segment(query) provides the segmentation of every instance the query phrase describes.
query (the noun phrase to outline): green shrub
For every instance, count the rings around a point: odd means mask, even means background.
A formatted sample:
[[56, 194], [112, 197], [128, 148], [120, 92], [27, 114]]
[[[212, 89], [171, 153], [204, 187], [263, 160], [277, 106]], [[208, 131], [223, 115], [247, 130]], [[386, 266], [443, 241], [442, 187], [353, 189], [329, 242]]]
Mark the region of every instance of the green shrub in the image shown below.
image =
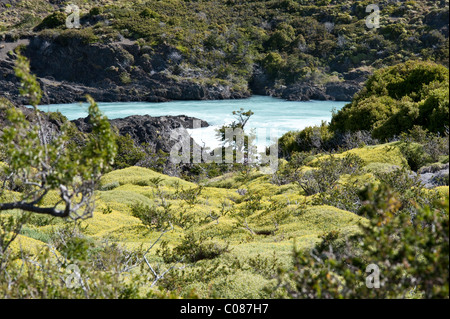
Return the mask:
[[167, 241], [163, 241], [160, 248], [157, 253], [157, 254], [163, 258], [165, 262], [173, 262], [181, 260], [184, 260], [188, 262], [195, 262], [206, 259], [213, 259], [229, 251], [229, 244], [220, 244], [216, 242], [204, 235], [192, 231], [186, 234], [181, 243], [173, 249], [168, 248], [168, 244]]
[[94, 33], [92, 28], [86, 28], [82, 29], [71, 29], [65, 30], [60, 33], [55, 40], [58, 43], [64, 46], [69, 45], [75, 41], [80, 43], [84, 45], [95, 43], [99, 41], [99, 37]]
[[296, 132], [292, 131], [285, 134], [279, 139], [279, 147], [284, 157], [288, 157], [295, 152], [308, 152], [312, 151], [316, 153], [320, 151], [327, 150], [330, 142], [333, 139], [334, 135], [329, 129], [327, 122], [322, 122], [320, 126], [316, 126], [308, 127], [300, 131]]
[[130, 207], [132, 216], [139, 218], [145, 226], [159, 231], [167, 229], [171, 225], [172, 217], [170, 213], [165, 209], [160, 207], [152, 206], [145, 205], [141, 203], [138, 203]]
[[[320, 298], [324, 299], [335, 298], [409, 298], [413, 297], [436, 298], [447, 298], [449, 293], [448, 282], [448, 255], [449, 251], [448, 230], [448, 195], [426, 206], [415, 206], [413, 216], [401, 212], [402, 203], [397, 199], [399, 194], [384, 186], [378, 188], [370, 187], [361, 193], [363, 205], [359, 214], [368, 216], [368, 222], [360, 225], [360, 232], [349, 237], [344, 237], [344, 245], [338, 245], [339, 234], [333, 233], [322, 236], [322, 240], [312, 251], [294, 250], [293, 259], [293, 268], [280, 271], [278, 277], [279, 286], [291, 298]], [[380, 289], [372, 289], [367, 286], [367, 265], [377, 265], [380, 271]], [[279, 292], [272, 290], [274, 295]]]
[[122, 72], [119, 76], [121, 83], [127, 85], [125, 84], [130, 84], [132, 81], [130, 76], [128, 72]]
[[329, 191], [334, 188], [340, 177], [345, 174], [353, 175], [358, 173], [364, 165], [364, 161], [359, 156], [349, 153], [343, 158], [338, 158], [331, 156], [323, 160], [320, 160], [317, 165], [318, 167], [304, 172], [300, 172], [296, 178], [296, 182], [307, 196]]
[[177, 199], [178, 198], [184, 200], [185, 202], [191, 206], [193, 206], [199, 202], [199, 197], [203, 189], [203, 186], [199, 185], [199, 186], [194, 188], [194, 187], [187, 189], [182, 188], [178, 190], [177, 191], [175, 195]]
[[408, 213], [414, 216], [418, 207], [424, 207], [433, 203], [434, 201], [439, 200], [440, 195], [436, 191], [430, 190], [425, 190], [423, 184], [420, 179], [419, 175], [412, 173], [405, 169], [398, 169], [385, 173], [381, 172], [374, 174], [384, 187], [388, 187], [397, 193], [397, 198], [402, 205], [398, 208], [403, 212]]
[[318, 194], [318, 197], [314, 198], [313, 203], [319, 205], [327, 205], [335, 207], [339, 209], [344, 210], [355, 213], [358, 213], [362, 205], [359, 194], [364, 185], [360, 182], [349, 183], [337, 184], [330, 188], [328, 188], [324, 191]]
[[376, 71], [369, 79], [362, 90], [354, 98], [352, 102], [333, 115], [330, 127], [333, 131], [342, 131], [340, 132], [363, 130], [373, 131], [374, 138], [386, 139], [407, 131], [417, 124], [433, 132], [444, 132], [444, 128], [449, 125], [448, 114], [449, 105], [448, 90], [449, 76], [448, 69], [440, 65], [430, 62], [410, 61]]
[[73, 225], [67, 224], [62, 227], [58, 228], [51, 236], [50, 242], [56, 249], [59, 252], [67, 259], [71, 261], [84, 261], [88, 260], [89, 256], [89, 250], [94, 247], [94, 243], [92, 239], [82, 234], [82, 230], [77, 224]]
[[276, 50], [280, 50], [280, 51], [287, 47], [293, 41], [295, 37], [295, 31], [293, 27], [292, 26], [285, 23], [280, 23], [282, 24], [278, 25], [276, 30], [270, 37], [267, 42], [267, 45], [272, 49]]
[[137, 146], [128, 133], [127, 135], [117, 135], [116, 137], [117, 149], [117, 153], [114, 164], [114, 168], [121, 169], [136, 165], [137, 163], [145, 158], [146, 154], [141, 148]]
[[448, 87], [443, 87], [434, 90], [430, 92], [425, 101], [419, 105], [419, 114], [420, 124], [427, 129], [432, 132], [437, 132], [444, 133], [445, 127], [449, 127], [449, 92]]
[[49, 15], [50, 16], [45, 17], [39, 25], [35, 27], [35, 31], [38, 31], [46, 29], [52, 29], [60, 27], [64, 25], [65, 25], [66, 19], [66, 15], [62, 12], [55, 12]]
[[94, 7], [90, 9], [89, 14], [90, 16], [94, 16], [99, 15], [103, 13], [103, 8], [101, 7]]
[[161, 16], [160, 15], [154, 11], [148, 8], [145, 8], [145, 9], [141, 11], [139, 15], [142, 17], [146, 18], [150, 18], [157, 19]]
[[274, 78], [276, 78], [284, 67], [286, 62], [285, 61], [279, 53], [275, 52], [269, 52], [265, 57], [262, 62], [263, 67], [265, 68], [269, 75], [270, 75]]
[[422, 145], [409, 143], [403, 143], [399, 145], [399, 148], [406, 159], [409, 167], [413, 171], [418, 171], [422, 167], [427, 164], [431, 162], [424, 149]]

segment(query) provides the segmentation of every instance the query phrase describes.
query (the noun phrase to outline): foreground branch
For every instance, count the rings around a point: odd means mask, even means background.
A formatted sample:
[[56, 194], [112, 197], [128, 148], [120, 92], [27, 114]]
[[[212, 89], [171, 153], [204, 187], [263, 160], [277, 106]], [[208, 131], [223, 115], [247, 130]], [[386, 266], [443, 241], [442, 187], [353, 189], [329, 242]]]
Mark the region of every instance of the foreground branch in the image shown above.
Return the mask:
[[31, 203], [21, 202], [15, 202], [11, 203], [6, 203], [0, 204], [0, 211], [11, 210], [16, 209], [20, 209], [24, 211], [40, 214], [44, 214], [53, 216], [58, 217], [68, 217], [70, 212], [70, 209], [61, 210], [51, 207], [45, 208], [47, 207], [39, 207]]

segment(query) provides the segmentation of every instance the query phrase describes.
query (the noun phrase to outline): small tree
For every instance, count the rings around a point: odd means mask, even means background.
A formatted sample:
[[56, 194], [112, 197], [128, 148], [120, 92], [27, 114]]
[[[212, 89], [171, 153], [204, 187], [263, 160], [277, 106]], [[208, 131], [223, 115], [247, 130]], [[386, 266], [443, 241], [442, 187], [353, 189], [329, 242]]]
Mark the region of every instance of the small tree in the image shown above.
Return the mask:
[[[94, 209], [94, 189], [101, 175], [113, 162], [116, 152], [116, 146], [113, 133], [107, 119], [100, 111], [97, 105], [91, 97], [87, 97], [90, 104], [89, 109], [89, 116], [93, 132], [86, 136], [85, 144], [77, 149], [70, 149], [66, 148], [69, 138], [67, 131], [69, 126], [63, 125], [59, 133], [53, 135], [44, 121], [43, 116], [37, 108], [43, 95], [35, 76], [30, 74], [29, 61], [18, 53], [15, 70], [16, 74], [21, 80], [20, 94], [28, 97], [33, 108], [34, 124], [27, 121], [24, 115], [18, 108], [12, 107], [5, 108], [0, 104], [1, 112], [5, 112], [9, 125], [0, 130], [0, 140], [3, 146], [3, 154], [5, 166], [0, 167], [1, 184], [0, 193], [0, 212], [9, 210], [18, 209], [28, 212], [75, 219], [90, 217]], [[43, 200], [52, 190], [59, 193], [58, 200], [53, 206], [45, 207], [41, 205]], [[21, 185], [20, 192], [11, 192], [16, 185]]]
[[222, 126], [221, 128], [217, 130], [217, 136], [223, 143], [223, 147], [226, 153], [225, 158], [226, 164], [231, 160], [227, 156], [231, 151], [233, 155], [232, 160], [237, 163], [243, 164], [243, 167], [247, 169], [244, 171], [248, 174], [248, 169], [251, 165], [250, 164], [255, 162], [255, 158], [256, 152], [253, 143], [255, 139], [255, 135], [251, 133], [247, 135], [245, 134], [244, 129], [251, 116], [254, 114], [251, 110], [245, 112], [242, 108], [238, 111], [233, 111], [233, 115], [237, 118], [231, 124]]

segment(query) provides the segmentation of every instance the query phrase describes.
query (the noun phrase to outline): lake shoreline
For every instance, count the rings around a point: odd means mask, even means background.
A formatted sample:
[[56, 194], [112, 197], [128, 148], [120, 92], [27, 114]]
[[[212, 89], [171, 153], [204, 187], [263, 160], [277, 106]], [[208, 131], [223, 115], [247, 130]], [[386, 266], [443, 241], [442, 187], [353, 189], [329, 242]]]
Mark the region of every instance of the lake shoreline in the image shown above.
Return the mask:
[[[124, 102], [108, 103], [98, 102], [99, 108], [112, 122], [119, 121], [134, 123], [129, 125], [137, 130], [143, 123], [168, 118], [176, 118], [182, 121], [183, 125], [200, 144], [204, 142], [209, 146], [216, 145], [214, 129], [232, 123], [235, 119], [232, 112], [241, 109], [250, 110], [254, 113], [246, 126], [246, 133], [253, 129], [272, 132], [275, 137], [280, 137], [287, 132], [300, 130], [308, 126], [319, 125], [324, 121], [331, 121], [332, 111], [340, 109], [349, 102], [323, 101], [287, 101], [279, 98], [255, 95], [246, 99], [207, 100], [199, 101], [174, 101], [163, 103], [131, 102]], [[73, 104], [59, 104], [39, 106], [40, 110], [44, 112], [59, 112], [70, 121], [81, 124], [87, 116], [87, 104]], [[193, 123], [187, 124], [183, 118], [192, 119], [202, 119], [201, 130], [196, 130]], [[136, 118], [147, 119], [135, 122]], [[136, 126], [138, 122], [142, 124]]]
[[[152, 62], [145, 61], [146, 51], [134, 42], [126, 42], [120, 41], [108, 43], [81, 44], [72, 38], [68, 43], [62, 44], [57, 41], [39, 36], [30, 36], [16, 41], [0, 41], [0, 73], [4, 75], [0, 80], [0, 93], [17, 105], [26, 104], [27, 100], [19, 94], [20, 84], [14, 73], [15, 49], [20, 46], [24, 55], [29, 59], [32, 72], [36, 75], [43, 92], [41, 104], [58, 104], [85, 101], [85, 96], [90, 95], [98, 102], [164, 102], [182, 100], [209, 100], [244, 99], [256, 95], [272, 96], [291, 101], [307, 101], [311, 100], [334, 101], [346, 101], [351, 99], [361, 88], [368, 75], [363, 72], [353, 72], [348, 74], [345, 79], [325, 83], [297, 82], [287, 85], [277, 86], [273, 81], [268, 79], [266, 74], [256, 69], [248, 82], [237, 85], [225, 80], [210, 77], [205, 74], [199, 77], [185, 77], [165, 74], [163, 59], [172, 52], [170, 47], [160, 47]], [[162, 60], [158, 60], [160, 55]]]

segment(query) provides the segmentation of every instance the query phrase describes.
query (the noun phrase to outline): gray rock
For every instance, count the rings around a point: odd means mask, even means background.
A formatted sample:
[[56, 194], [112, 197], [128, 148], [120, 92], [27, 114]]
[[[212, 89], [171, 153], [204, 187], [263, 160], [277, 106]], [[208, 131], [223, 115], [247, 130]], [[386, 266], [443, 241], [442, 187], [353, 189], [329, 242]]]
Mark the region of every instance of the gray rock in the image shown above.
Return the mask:
[[435, 164], [430, 166], [424, 167], [419, 170], [419, 178], [426, 188], [433, 188], [439, 186], [449, 186], [449, 163], [445, 164]]
[[[171, 140], [170, 136], [173, 130], [178, 129], [183, 130], [193, 128], [193, 121], [196, 120], [200, 121], [200, 127], [206, 127], [210, 126], [207, 122], [199, 119], [183, 115], [177, 116], [168, 116], [154, 117], [147, 115], [137, 115], [119, 119], [110, 120], [111, 126], [115, 127], [120, 135], [124, 136], [128, 135], [134, 140], [137, 145], [145, 144], [152, 145], [156, 151], [162, 150], [168, 154], [176, 141]], [[89, 133], [91, 130], [91, 126], [89, 123], [89, 117], [72, 121], [80, 131]], [[184, 132], [188, 135], [187, 131]]]
[[[37, 77], [45, 94], [41, 102], [43, 104], [68, 103], [84, 101], [87, 94], [91, 95], [97, 102], [109, 102], [140, 101], [159, 102], [171, 100], [193, 100], [245, 98], [251, 96], [248, 90], [236, 91], [223, 84], [202, 84], [194, 79], [175, 80], [167, 70], [169, 65], [168, 56], [173, 56], [179, 53], [174, 48], [162, 45], [151, 52], [147, 50], [141, 50], [137, 44], [129, 41], [123, 41], [111, 43], [101, 43], [85, 44], [81, 38], [42, 37], [35, 36], [30, 39], [29, 44], [23, 53], [30, 61], [31, 70]], [[26, 100], [20, 97], [18, 89], [19, 83], [13, 72], [14, 65], [13, 60], [6, 56], [0, 60], [0, 87], [0, 92], [9, 93], [8, 98], [18, 104], [26, 103]]]

